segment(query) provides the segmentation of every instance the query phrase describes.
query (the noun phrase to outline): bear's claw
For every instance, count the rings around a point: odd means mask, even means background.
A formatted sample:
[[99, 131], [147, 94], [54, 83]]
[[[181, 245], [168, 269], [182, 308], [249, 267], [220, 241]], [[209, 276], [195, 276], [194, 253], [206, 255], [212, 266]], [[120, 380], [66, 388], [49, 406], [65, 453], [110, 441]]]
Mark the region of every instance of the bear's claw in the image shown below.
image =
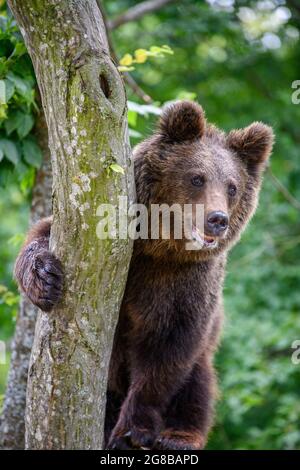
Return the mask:
[[23, 289], [30, 300], [42, 310], [48, 312], [52, 310], [56, 304], [61, 301], [63, 292], [63, 271], [61, 263], [51, 252], [46, 250], [43, 252], [38, 254], [34, 260], [32, 268], [27, 270], [26, 274], [23, 278]]
[[120, 435], [112, 436], [108, 445], [107, 449], [113, 450], [136, 449], [149, 450], [153, 445], [155, 441], [156, 435], [152, 431], [144, 429], [140, 429], [133, 426], [132, 430], [126, 432]]
[[172, 430], [165, 430], [156, 440], [154, 444], [153, 448], [159, 450], [201, 450], [204, 446], [204, 440], [200, 433], [194, 432], [187, 432]]

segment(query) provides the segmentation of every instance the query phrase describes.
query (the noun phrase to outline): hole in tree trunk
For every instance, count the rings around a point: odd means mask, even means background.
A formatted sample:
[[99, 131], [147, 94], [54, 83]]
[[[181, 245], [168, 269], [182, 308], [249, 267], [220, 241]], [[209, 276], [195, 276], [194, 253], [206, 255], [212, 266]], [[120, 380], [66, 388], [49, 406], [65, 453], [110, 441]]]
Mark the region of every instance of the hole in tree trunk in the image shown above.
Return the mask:
[[110, 90], [108, 81], [104, 75], [105, 74], [101, 74], [99, 78], [100, 84], [100, 86], [106, 98], [108, 99], [110, 95]]

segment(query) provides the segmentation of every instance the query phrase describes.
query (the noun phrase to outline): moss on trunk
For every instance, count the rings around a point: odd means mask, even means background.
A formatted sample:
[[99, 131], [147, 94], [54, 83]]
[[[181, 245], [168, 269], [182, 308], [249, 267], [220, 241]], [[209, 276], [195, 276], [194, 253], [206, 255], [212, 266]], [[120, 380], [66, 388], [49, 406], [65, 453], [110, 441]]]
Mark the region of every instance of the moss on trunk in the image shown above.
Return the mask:
[[[130, 240], [99, 240], [96, 235], [96, 227], [99, 220], [96, 215], [97, 208], [103, 201], [117, 204], [119, 195], [127, 196], [131, 202], [134, 196], [133, 170], [130, 161], [126, 114], [126, 98], [122, 80], [109, 55], [104, 25], [96, 1], [70, 0], [53, 1], [39, 0], [11, 0], [9, 4], [20, 26], [35, 68], [48, 127], [53, 173], [53, 205], [54, 221], [51, 237], [51, 247], [63, 262], [66, 278], [66, 289], [64, 303], [49, 315], [39, 312], [29, 372], [26, 419], [26, 448], [41, 449], [100, 449], [102, 442], [108, 368], [115, 327], [126, 281], [132, 246]], [[124, 175], [106, 171], [113, 162], [123, 167]]]

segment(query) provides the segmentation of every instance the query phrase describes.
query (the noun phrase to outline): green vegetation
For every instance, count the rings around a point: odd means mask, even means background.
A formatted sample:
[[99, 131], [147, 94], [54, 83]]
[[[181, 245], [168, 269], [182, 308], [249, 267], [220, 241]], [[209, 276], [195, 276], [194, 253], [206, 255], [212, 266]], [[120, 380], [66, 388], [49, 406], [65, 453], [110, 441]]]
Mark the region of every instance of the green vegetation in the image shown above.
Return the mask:
[[[167, 101], [182, 98], [197, 99], [205, 109], [209, 120], [226, 129], [244, 126], [257, 119], [273, 125], [276, 135], [276, 144], [270, 167], [265, 178], [259, 209], [239, 245], [231, 252], [225, 288], [226, 321], [223, 342], [217, 357], [221, 395], [216, 415], [217, 422], [208, 447], [218, 449], [300, 449], [300, 366], [291, 363], [291, 343], [300, 337], [300, 298], [299, 281], [300, 233], [299, 206], [289, 195], [300, 201], [300, 170], [299, 143], [300, 104], [292, 104], [293, 82], [300, 79], [299, 72], [300, 50], [299, 44], [300, 12], [296, 2], [272, 0], [265, 2], [240, 0], [223, 2], [216, 0], [205, 1], [183, 0], [133, 22], [121, 26], [111, 34], [118, 58], [137, 50], [150, 51], [153, 46], [168, 45], [174, 53], [136, 63], [132, 75], [153, 101], [153, 105], [144, 105], [129, 88], [129, 121], [133, 145], [151, 132], [160, 106]], [[28, 220], [29, 190], [40, 155], [34, 151], [29, 158], [24, 142], [34, 142], [31, 127], [36, 117], [34, 101], [34, 79], [30, 62], [13, 23], [1, 16], [0, 22], [0, 147], [0, 214], [0, 284], [12, 292], [7, 305], [7, 292], [0, 288], [0, 339], [8, 339], [12, 334], [16, 304], [14, 300], [17, 290], [10, 277], [19, 239], [14, 235], [25, 233]], [[109, 19], [137, 3], [130, 0], [108, 0], [104, 2]], [[4, 98], [1, 81], [10, 82], [14, 89]], [[8, 140], [16, 149], [13, 154], [4, 141]], [[0, 364], [0, 384], [3, 392], [2, 366]], [[284, 187], [284, 191], [278, 190], [278, 179]], [[19, 112], [28, 117], [21, 120]]]

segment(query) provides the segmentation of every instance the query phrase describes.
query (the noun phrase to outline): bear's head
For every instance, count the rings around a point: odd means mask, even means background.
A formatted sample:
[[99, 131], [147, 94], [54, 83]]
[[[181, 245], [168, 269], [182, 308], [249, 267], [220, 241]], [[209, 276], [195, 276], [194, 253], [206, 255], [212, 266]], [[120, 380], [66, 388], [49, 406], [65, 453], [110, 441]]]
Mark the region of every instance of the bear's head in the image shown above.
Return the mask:
[[[182, 101], [167, 106], [161, 116], [157, 131], [153, 136], [138, 145], [134, 153], [136, 182], [138, 202], [150, 206], [154, 204], [180, 205], [189, 204], [192, 208], [192, 220], [190, 238], [194, 239], [200, 248], [197, 253], [193, 250], [191, 256], [204, 259], [229, 248], [239, 237], [256, 208], [263, 172], [272, 149], [274, 137], [271, 127], [257, 121], [243, 129], [233, 130], [227, 134], [206, 122], [202, 107], [194, 102]], [[186, 239], [177, 241], [171, 233], [171, 240], [149, 240], [146, 250], [150, 253], [159, 255], [173, 252], [180, 253], [186, 250]], [[204, 217], [201, 227], [197, 226], [194, 209], [198, 204], [202, 205]], [[185, 258], [190, 256], [186, 253]]]

